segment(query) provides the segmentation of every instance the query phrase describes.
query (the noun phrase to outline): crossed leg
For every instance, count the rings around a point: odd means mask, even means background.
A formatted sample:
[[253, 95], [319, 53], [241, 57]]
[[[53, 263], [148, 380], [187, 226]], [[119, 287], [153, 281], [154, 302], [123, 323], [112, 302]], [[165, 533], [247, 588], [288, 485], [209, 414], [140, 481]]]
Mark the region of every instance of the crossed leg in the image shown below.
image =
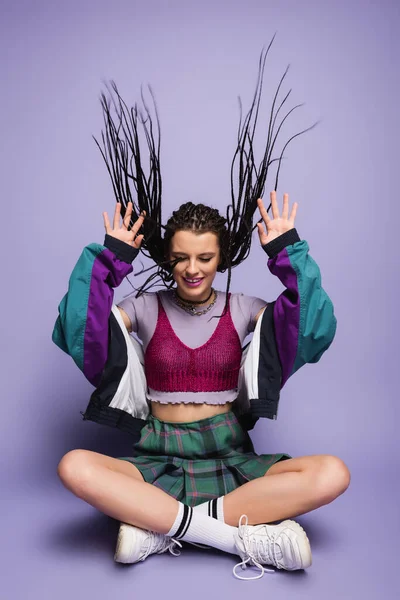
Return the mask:
[[264, 476], [246, 483], [224, 497], [224, 517], [227, 524], [236, 526], [242, 514], [247, 514], [249, 524], [269, 523], [297, 516], [306, 513], [331, 502], [348, 488], [350, 481], [350, 473], [346, 465], [340, 458], [329, 455], [312, 455], [283, 460], [274, 464]]
[[[350, 482], [350, 473], [344, 462], [335, 456], [327, 455], [313, 455], [284, 460], [274, 464], [264, 476], [246, 483], [224, 497], [224, 513], [225, 523], [236, 527], [242, 514], [247, 514], [249, 524], [269, 523], [301, 515], [331, 502], [346, 490]], [[169, 516], [151, 511], [151, 522], [155, 516], [157, 521], [161, 523], [161, 527], [150, 527], [161, 532], [168, 531], [169, 527], [164, 524], [164, 515], [167, 520], [175, 516], [177, 503], [174, 499], [155, 487], [145, 483], [140, 471], [131, 463], [87, 450], [73, 450], [63, 457], [58, 468], [58, 473], [65, 487], [103, 512], [117, 519], [146, 528], [149, 528], [147, 509], [151, 503], [159, 507], [164, 503]], [[135, 514], [140, 512], [140, 518], [136, 520]], [[129, 499], [135, 497], [136, 503]]]
[[157, 487], [145, 482], [138, 469], [127, 461], [117, 459], [88, 450], [77, 449], [69, 452], [63, 456], [58, 466], [57, 472], [64, 486], [74, 494], [89, 503], [100, 511], [117, 520], [146, 529], [164, 533], [169, 531], [177, 515], [179, 504], [175, 499]]

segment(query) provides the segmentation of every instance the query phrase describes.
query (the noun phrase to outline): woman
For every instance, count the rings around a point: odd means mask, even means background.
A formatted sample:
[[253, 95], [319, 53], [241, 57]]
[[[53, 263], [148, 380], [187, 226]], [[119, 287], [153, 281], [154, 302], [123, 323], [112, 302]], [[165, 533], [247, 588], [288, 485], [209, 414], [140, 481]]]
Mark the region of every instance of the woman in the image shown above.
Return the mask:
[[[311, 552], [307, 536], [297, 522], [286, 520], [276, 526], [266, 524], [308, 512], [330, 502], [346, 490], [349, 483], [349, 470], [339, 458], [324, 455], [290, 458], [288, 454], [261, 455], [256, 462], [248, 446], [249, 440], [232, 412], [235, 388], [224, 390], [224, 382], [215, 384], [216, 392], [207, 391], [205, 395], [193, 402], [193, 392], [171, 391], [176, 378], [165, 387], [169, 391], [150, 390], [151, 416], [136, 448], [143, 456], [116, 459], [86, 450], [73, 450], [62, 458], [58, 470], [60, 478], [69, 490], [104, 513], [122, 522], [115, 559], [124, 562], [136, 562], [155, 552], [162, 552], [174, 546], [174, 539], [209, 545], [241, 556], [242, 560], [257, 564], [263, 573], [262, 563], [290, 570], [311, 566]], [[170, 260], [181, 258], [173, 272], [177, 290], [164, 293], [156, 328], [154, 315], [149, 314], [149, 306], [157, 310], [157, 293], [148, 293], [141, 307], [129, 298], [120, 303], [120, 311], [128, 331], [140, 331], [149, 354], [147, 359], [151, 368], [151, 341], [160, 343], [160, 335], [174, 335], [173, 345], [168, 347], [168, 352], [179, 351], [180, 338], [171, 330], [163, 303], [172, 316], [171, 303], [180, 317], [178, 321], [181, 337], [190, 342], [191, 347], [197, 347], [213, 337], [218, 342], [217, 328], [235, 355], [235, 341], [239, 349], [246, 334], [253, 329], [266, 303], [259, 299], [235, 295], [223, 327], [217, 325], [223, 320], [200, 322], [198, 312], [208, 317], [218, 313], [217, 299], [223, 295], [211, 288], [220, 258], [218, 235], [212, 231], [191, 228], [189, 222], [187, 228], [175, 231], [170, 242]], [[222, 433], [223, 447], [213, 448], [217, 462], [230, 451], [235, 463], [241, 453], [240, 472], [243, 480], [252, 479], [247, 483], [236, 482], [237, 488], [216, 500], [214, 518], [209, 516], [210, 502], [203, 502], [192, 508], [173, 497], [173, 491], [182, 489], [175, 477], [164, 472], [164, 480], [158, 476], [158, 486], [170, 486], [169, 495], [158, 487], [147, 483], [157, 470], [149, 466], [148, 460], [157, 460], [157, 453], [164, 451], [164, 461], [168, 460], [166, 445], [170, 434], [183, 443], [183, 450], [180, 455], [187, 463], [194, 458], [186, 452], [196, 452], [206, 432], [214, 427], [234, 431], [236, 438]], [[261, 244], [266, 251], [273, 240], [293, 229], [297, 206], [295, 202], [289, 218], [289, 198], [284, 194], [282, 217], [280, 216], [275, 194], [271, 192], [273, 220], [269, 218], [261, 199], [257, 202], [267, 230], [259, 223], [258, 231]], [[104, 212], [106, 234], [139, 250], [144, 236], [138, 233], [144, 219], [142, 215], [128, 231], [132, 205], [128, 207], [123, 223], [119, 226], [121, 208], [117, 205], [112, 229]], [[232, 304], [236, 307], [236, 322], [242, 325], [239, 332], [232, 325]], [[201, 459], [197, 458], [200, 489], [204, 473], [201, 468]], [[145, 309], [147, 318], [138, 322], [138, 314]], [[247, 321], [237, 316], [247, 307]], [[199, 205], [198, 214], [207, 213], [207, 208]], [[160, 380], [149, 375], [150, 382]], [[236, 439], [236, 448], [228, 446]], [[165, 371], [164, 364], [159, 364], [160, 371]], [[185, 387], [190, 390], [190, 380]], [[232, 361], [229, 355], [224, 360]]]
[[[91, 269], [89, 277], [96, 278], [97, 293], [88, 303], [97, 301], [109, 293], [107, 310], [97, 311], [103, 325], [91, 325], [95, 337], [99, 328], [103, 330], [103, 349], [92, 338], [93, 353], [103, 357], [87, 379], [98, 386], [104, 378], [109, 333], [107, 326], [114, 287], [122, 281], [110, 270], [116, 265], [129, 272], [126, 264], [136, 256], [143, 244], [157, 263], [169, 288], [159, 293], [150, 292], [127, 298], [117, 305], [125, 327], [143, 342], [144, 364], [150, 413], [135, 445], [135, 456], [113, 458], [86, 450], [72, 450], [59, 462], [58, 473], [64, 485], [73, 493], [101, 511], [121, 522], [115, 558], [119, 562], [139, 562], [150, 554], [171, 551], [174, 555], [180, 540], [213, 547], [241, 556], [243, 569], [248, 563], [258, 566], [262, 577], [265, 564], [290, 571], [311, 566], [311, 550], [307, 535], [297, 522], [287, 518], [303, 514], [330, 502], [347, 489], [350, 479], [346, 465], [338, 457], [322, 455], [293, 458], [285, 453], [256, 455], [249, 436], [234, 412], [244, 337], [253, 331], [267, 304], [264, 300], [242, 294], [223, 294], [212, 286], [217, 271], [229, 268], [228, 287], [231, 267], [245, 259], [250, 245], [254, 209], [258, 207], [262, 219], [257, 225], [261, 245], [270, 258], [268, 266], [278, 268], [276, 261], [284, 263], [284, 279], [309, 278], [308, 290], [323, 292], [319, 285], [319, 270], [313, 262], [314, 274], [310, 276], [311, 257], [307, 256], [308, 245], [301, 241], [294, 226], [297, 202], [289, 213], [289, 194], [284, 194], [282, 216], [279, 212], [275, 191], [271, 192], [272, 220], [268, 215], [261, 198], [254, 199], [255, 192], [264, 186], [267, 169], [260, 169], [256, 183], [246, 187], [244, 207], [234, 206], [232, 219], [222, 217], [216, 209], [200, 204], [185, 203], [168, 219], [162, 239], [160, 232], [155, 172], [159, 174], [159, 163], [150, 127], [147, 138], [153, 168], [152, 185], [144, 185], [138, 149], [133, 143], [135, 179], [140, 211], [135, 211], [122, 186], [130, 160], [113, 161], [110, 172], [117, 195], [124, 196], [124, 207], [118, 202], [111, 228], [107, 213], [103, 213], [106, 236], [104, 245], [96, 249], [96, 256], [105, 257], [100, 270]], [[74, 354], [77, 345], [82, 345], [83, 333], [68, 326], [81, 309], [72, 302], [72, 283], [60, 306], [53, 340], [85, 370], [84, 360], [78, 361]], [[332, 313], [324, 346], [302, 361], [298, 352], [281, 384], [304, 362], [316, 362], [333, 339], [336, 323]], [[115, 153], [122, 152], [124, 147], [115, 136], [116, 127], [108, 129]], [[250, 116], [245, 122], [241, 144], [249, 141]], [[280, 310], [284, 312], [292, 298], [282, 296]], [[293, 268], [297, 253], [302, 259], [303, 267]], [[274, 310], [275, 328], [279, 325], [279, 310]], [[251, 168], [240, 172], [251, 180]], [[247, 152], [246, 161], [253, 161], [253, 152]], [[108, 106], [102, 105], [110, 125]], [[283, 340], [291, 333], [283, 327]], [[113, 265], [104, 270], [106, 261]], [[284, 359], [281, 343], [280, 360]]]

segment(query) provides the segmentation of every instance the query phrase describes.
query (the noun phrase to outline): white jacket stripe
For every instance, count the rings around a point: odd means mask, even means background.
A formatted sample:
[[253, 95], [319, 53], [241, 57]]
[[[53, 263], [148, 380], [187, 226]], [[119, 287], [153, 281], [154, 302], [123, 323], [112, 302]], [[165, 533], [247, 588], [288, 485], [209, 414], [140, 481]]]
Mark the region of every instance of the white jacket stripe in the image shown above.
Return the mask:
[[149, 414], [149, 406], [146, 395], [147, 386], [144, 368], [144, 356], [142, 346], [136, 339], [129, 334], [123, 320], [119, 310], [115, 304], [112, 307], [112, 311], [123, 333], [126, 344], [127, 354], [127, 367], [123, 374], [118, 386], [117, 391], [109, 405], [110, 407], [122, 410], [136, 418], [147, 419]]

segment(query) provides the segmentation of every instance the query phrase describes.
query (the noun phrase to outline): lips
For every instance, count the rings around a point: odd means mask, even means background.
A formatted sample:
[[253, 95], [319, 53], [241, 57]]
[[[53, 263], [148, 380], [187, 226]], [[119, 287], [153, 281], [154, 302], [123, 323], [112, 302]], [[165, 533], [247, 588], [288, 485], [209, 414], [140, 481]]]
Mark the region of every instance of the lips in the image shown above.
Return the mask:
[[199, 286], [202, 282], [204, 278], [196, 278], [192, 280], [184, 278], [183, 279], [184, 281], [187, 286], [191, 287], [195, 287]]

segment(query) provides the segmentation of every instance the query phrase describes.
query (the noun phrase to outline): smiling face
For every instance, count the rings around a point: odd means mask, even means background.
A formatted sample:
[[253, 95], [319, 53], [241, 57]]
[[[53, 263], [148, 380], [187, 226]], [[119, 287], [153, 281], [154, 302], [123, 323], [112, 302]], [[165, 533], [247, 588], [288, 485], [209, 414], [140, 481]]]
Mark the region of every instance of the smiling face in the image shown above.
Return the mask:
[[212, 232], [196, 233], [186, 230], [179, 230], [174, 233], [170, 243], [170, 254], [169, 259], [172, 260], [179, 258], [183, 259], [176, 266], [173, 271], [173, 276], [177, 286], [177, 292], [183, 299], [190, 300], [201, 301], [207, 299], [210, 293], [212, 284], [216, 274], [218, 265], [220, 261], [220, 252], [217, 234]]

